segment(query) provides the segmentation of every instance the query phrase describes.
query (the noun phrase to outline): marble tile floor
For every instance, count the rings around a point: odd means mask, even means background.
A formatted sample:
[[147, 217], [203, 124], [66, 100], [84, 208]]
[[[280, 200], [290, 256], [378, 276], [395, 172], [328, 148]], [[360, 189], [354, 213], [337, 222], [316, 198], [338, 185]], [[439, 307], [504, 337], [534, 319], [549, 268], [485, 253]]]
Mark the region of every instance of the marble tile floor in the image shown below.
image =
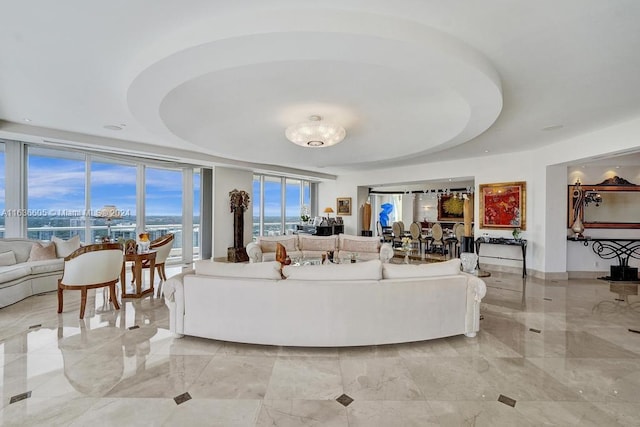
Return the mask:
[[65, 311], [58, 316], [55, 293], [35, 296], [0, 310], [1, 425], [84, 426], [174, 426], [543, 426], [640, 426], [640, 334], [628, 330], [640, 330], [640, 298], [631, 295], [626, 302], [610, 292], [607, 284], [594, 280], [547, 281], [495, 273], [485, 280], [489, 291], [482, 305], [481, 331], [475, 339], [458, 336], [417, 343], [351, 348], [292, 348], [239, 344], [188, 337], [175, 339], [167, 330], [168, 312], [161, 298], [126, 299], [120, 312], [109, 308], [100, 289], [90, 294], [85, 321], [79, 321], [79, 292], [65, 292]]

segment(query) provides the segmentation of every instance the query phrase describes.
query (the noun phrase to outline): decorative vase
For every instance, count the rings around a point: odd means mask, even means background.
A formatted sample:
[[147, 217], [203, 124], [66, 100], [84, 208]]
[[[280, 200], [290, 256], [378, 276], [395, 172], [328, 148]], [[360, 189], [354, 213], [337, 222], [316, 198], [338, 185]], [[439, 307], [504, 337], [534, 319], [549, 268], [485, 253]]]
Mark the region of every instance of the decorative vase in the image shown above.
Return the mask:
[[574, 238], [579, 238], [583, 237], [583, 233], [585, 228], [579, 216], [578, 216], [574, 222], [571, 228], [571, 229], [575, 234], [574, 233]]
[[464, 252], [460, 254], [460, 258], [462, 266], [463, 271], [469, 273], [474, 273], [476, 269], [478, 258], [477, 254], [468, 252]]

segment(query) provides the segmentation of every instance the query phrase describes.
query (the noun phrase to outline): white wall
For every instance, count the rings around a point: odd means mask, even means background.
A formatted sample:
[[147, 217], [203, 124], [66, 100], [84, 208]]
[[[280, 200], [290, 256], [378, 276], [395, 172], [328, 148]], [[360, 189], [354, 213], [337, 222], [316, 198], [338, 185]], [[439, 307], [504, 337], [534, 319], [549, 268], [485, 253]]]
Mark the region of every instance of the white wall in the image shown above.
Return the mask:
[[230, 212], [230, 207], [229, 192], [235, 189], [248, 191], [251, 195], [251, 203], [248, 210], [244, 213], [244, 246], [252, 240], [252, 212], [254, 200], [252, 192], [253, 172], [249, 171], [222, 167], [215, 167], [213, 171], [213, 234], [212, 238], [213, 244], [213, 258], [227, 257], [227, 249], [233, 246], [234, 241], [233, 218], [233, 213]]
[[[464, 159], [431, 163], [427, 169], [422, 165], [409, 165], [402, 167], [340, 175], [336, 181], [324, 181], [319, 185], [318, 204], [320, 212], [329, 205], [336, 210], [336, 197], [351, 197], [353, 202], [353, 215], [343, 216], [346, 234], [360, 234], [358, 209], [362, 202], [362, 193], [358, 189], [379, 182], [382, 175], [390, 183], [442, 180], [473, 177], [476, 191], [475, 202], [475, 218], [479, 218], [478, 185], [484, 183], [527, 181], [527, 226], [522, 236], [530, 241], [527, 259], [529, 268], [546, 274], [563, 273], [574, 270], [587, 269], [594, 271], [607, 269], [594, 265], [595, 261], [588, 253], [590, 248], [569, 249], [567, 242], [567, 207], [566, 186], [570, 178], [565, 163], [589, 157], [638, 148], [638, 137], [640, 133], [640, 118], [626, 122], [550, 145], [519, 153], [487, 156], [479, 159]], [[236, 188], [251, 191], [253, 172], [219, 167], [214, 169], [214, 257], [226, 257], [227, 248], [233, 245], [233, 217], [229, 211], [228, 192]], [[510, 237], [510, 230], [482, 230], [477, 220], [474, 232], [477, 237], [485, 231], [494, 236]], [[245, 215], [245, 243], [251, 240], [251, 210]], [[619, 174], [633, 182], [640, 176], [640, 169], [635, 174], [624, 172]], [[517, 262], [495, 260], [491, 263], [519, 266]], [[607, 236], [612, 237], [619, 234], [625, 231], [607, 230]], [[496, 251], [514, 249], [495, 247]], [[414, 212], [411, 205], [407, 212]]]
[[407, 231], [409, 229], [409, 225], [413, 222], [414, 212], [414, 198], [415, 198], [413, 194], [406, 194], [401, 197], [402, 203], [402, 216], [401, 220], [404, 224]]
[[[491, 155], [478, 159], [464, 159], [431, 163], [427, 169], [422, 165], [408, 165], [402, 167], [340, 175], [336, 181], [332, 195], [324, 192], [331, 191], [330, 186], [324, 185], [320, 188], [321, 198], [329, 199], [338, 196], [357, 197], [357, 186], [367, 186], [379, 182], [382, 175], [389, 184], [425, 180], [446, 180], [450, 178], [474, 177], [476, 191], [474, 217], [479, 219], [478, 184], [485, 183], [527, 181], [527, 224], [522, 236], [530, 241], [527, 257], [528, 267], [551, 277], [555, 274], [565, 274], [572, 259], [567, 259], [566, 195], [567, 163], [590, 157], [639, 148], [637, 135], [640, 135], [640, 117], [629, 121], [562, 141], [552, 145], [535, 148], [530, 151], [506, 155]], [[479, 228], [479, 221], [476, 221], [474, 233], [477, 237], [486, 231], [493, 236], [510, 237], [510, 230], [484, 230]], [[351, 234], [358, 233], [356, 219], [345, 223], [345, 232]], [[504, 262], [509, 265], [518, 265], [518, 263]]]

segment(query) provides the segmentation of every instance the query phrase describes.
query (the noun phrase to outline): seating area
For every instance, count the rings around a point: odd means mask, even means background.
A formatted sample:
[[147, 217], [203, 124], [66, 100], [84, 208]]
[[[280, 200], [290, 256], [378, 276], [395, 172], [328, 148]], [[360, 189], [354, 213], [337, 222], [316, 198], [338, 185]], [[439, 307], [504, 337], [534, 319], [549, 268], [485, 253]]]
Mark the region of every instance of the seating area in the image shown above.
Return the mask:
[[[118, 304], [115, 286], [124, 275], [123, 251], [124, 247], [120, 243], [104, 244], [82, 245], [78, 235], [66, 240], [54, 236], [51, 241], [46, 241], [18, 238], [8, 238], [0, 239], [0, 308], [13, 304], [30, 296], [58, 290], [78, 289], [86, 297], [87, 289], [114, 285], [114, 292], [109, 298], [117, 309]], [[173, 244], [174, 234], [167, 234], [151, 242], [150, 249], [156, 256], [156, 268], [161, 281], [157, 293], [160, 297], [162, 283], [167, 280], [165, 265]], [[131, 285], [135, 285], [135, 276], [132, 263], [132, 274]], [[117, 278], [114, 283], [110, 274], [117, 271]], [[119, 254], [118, 262], [113, 262], [113, 253]], [[140, 267], [149, 269], [149, 265], [143, 262]], [[62, 309], [62, 295], [59, 302], [59, 309]], [[107, 275], [105, 270], [108, 266], [112, 267]], [[123, 284], [119, 283], [118, 287], [121, 293]], [[81, 319], [85, 312], [81, 309]]]
[[30, 296], [56, 290], [58, 280], [62, 275], [65, 257], [81, 246], [78, 238], [66, 242], [55, 238], [53, 242], [44, 242], [35, 240], [18, 238], [10, 238], [8, 239], [0, 239], [0, 308], [7, 306]]
[[246, 249], [251, 263], [270, 261], [275, 260], [277, 243], [282, 244], [285, 248], [288, 256], [292, 259], [310, 259], [315, 258], [319, 259], [330, 251], [335, 259], [350, 259], [354, 257], [360, 260], [378, 259], [387, 263], [393, 256], [393, 249], [389, 243], [381, 243], [378, 237], [355, 236], [343, 234], [328, 236], [313, 236], [305, 234], [297, 235], [275, 236], [263, 236], [248, 244]]
[[453, 223], [450, 229], [444, 230], [442, 226], [438, 221], [430, 224], [430, 228], [424, 228], [422, 223], [415, 221], [410, 224], [408, 230], [406, 229], [403, 221], [397, 221], [393, 223], [391, 233], [384, 233], [380, 227], [378, 230], [378, 238], [382, 241], [387, 242], [391, 242], [395, 248], [401, 247], [404, 241], [408, 239], [412, 247], [412, 252], [417, 254], [423, 258], [431, 254], [436, 254], [445, 257], [453, 258], [460, 256], [460, 243], [464, 234], [464, 225], [461, 223]]
[[640, 56], [640, 2], [590, 0], [551, 2], [368, 0], [309, 2], [271, 0], [228, 2], [4, 2], [0, 19], [0, 350], [2, 395], [0, 424], [20, 426], [401, 426], [640, 426]]

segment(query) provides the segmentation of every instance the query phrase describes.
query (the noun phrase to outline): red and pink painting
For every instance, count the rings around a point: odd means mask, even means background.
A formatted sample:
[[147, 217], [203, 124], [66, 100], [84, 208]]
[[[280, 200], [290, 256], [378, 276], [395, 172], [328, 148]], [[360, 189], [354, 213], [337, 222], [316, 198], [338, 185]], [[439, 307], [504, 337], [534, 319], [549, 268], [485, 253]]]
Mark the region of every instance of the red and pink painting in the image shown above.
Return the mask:
[[517, 228], [524, 230], [526, 229], [526, 182], [509, 182], [511, 183], [480, 184], [480, 228], [510, 229]]

